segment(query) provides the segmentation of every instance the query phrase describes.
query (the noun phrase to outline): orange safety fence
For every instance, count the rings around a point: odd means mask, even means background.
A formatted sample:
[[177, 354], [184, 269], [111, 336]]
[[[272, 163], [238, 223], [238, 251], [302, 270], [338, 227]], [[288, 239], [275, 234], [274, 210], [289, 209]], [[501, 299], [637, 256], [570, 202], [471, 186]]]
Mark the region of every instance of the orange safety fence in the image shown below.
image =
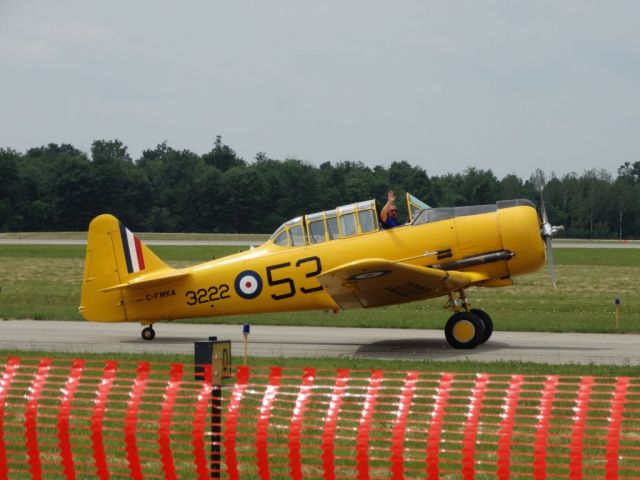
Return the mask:
[[[194, 380], [194, 365], [81, 360], [21, 359], [13, 356], [0, 365], [0, 478], [124, 478], [291, 478], [358, 479], [381, 478], [513, 479], [517, 478], [640, 479], [640, 378], [587, 376], [475, 374], [280, 368], [237, 368], [235, 375], [218, 390], [208, 381]], [[221, 401], [220, 417], [212, 415], [212, 398]], [[218, 461], [209, 450], [212, 441], [222, 454]]]

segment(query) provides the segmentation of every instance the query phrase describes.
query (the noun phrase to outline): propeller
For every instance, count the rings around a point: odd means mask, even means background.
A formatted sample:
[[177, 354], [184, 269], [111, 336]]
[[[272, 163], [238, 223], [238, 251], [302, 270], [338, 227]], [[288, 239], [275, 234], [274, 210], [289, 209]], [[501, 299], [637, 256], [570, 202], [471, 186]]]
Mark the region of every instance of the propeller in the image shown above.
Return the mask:
[[549, 269], [553, 286], [556, 288], [556, 273], [552, 249], [552, 237], [559, 232], [564, 231], [564, 226], [552, 226], [548, 220], [542, 190], [540, 188], [541, 210], [542, 223], [541, 226], [541, 235], [545, 243], [547, 260], [548, 260]]

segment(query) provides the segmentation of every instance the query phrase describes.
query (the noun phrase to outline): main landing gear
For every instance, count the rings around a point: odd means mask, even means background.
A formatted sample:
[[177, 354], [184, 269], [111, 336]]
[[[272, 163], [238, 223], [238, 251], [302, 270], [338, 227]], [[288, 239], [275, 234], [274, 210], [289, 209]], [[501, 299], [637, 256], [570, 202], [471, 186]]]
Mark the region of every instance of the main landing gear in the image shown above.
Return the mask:
[[152, 325], [149, 325], [142, 330], [141, 335], [144, 340], [152, 341], [155, 337], [155, 332]]
[[479, 345], [484, 343], [490, 338], [493, 331], [493, 323], [491, 318], [485, 311], [478, 309], [471, 309], [464, 290], [459, 290], [459, 299], [455, 298], [453, 293], [449, 293], [449, 306], [456, 312], [450, 317], [445, 326], [445, 336], [450, 346], [456, 349], [472, 349]]

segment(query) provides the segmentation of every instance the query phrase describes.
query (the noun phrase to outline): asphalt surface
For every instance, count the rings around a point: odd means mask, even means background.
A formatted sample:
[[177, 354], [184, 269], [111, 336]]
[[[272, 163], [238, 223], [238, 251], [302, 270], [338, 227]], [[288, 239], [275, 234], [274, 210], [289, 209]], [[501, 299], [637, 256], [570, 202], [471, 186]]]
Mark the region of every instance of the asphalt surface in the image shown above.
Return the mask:
[[[453, 350], [446, 343], [443, 332], [439, 330], [253, 326], [247, 340], [249, 356], [272, 357], [276, 356], [313, 358], [318, 357], [386, 359], [393, 360], [467, 360], [490, 362], [505, 360], [555, 364], [603, 364], [640, 366], [640, 335], [626, 334], [599, 334], [504, 332], [496, 331], [487, 343], [472, 350]], [[0, 350], [52, 351], [71, 354], [92, 353], [124, 353], [193, 354], [195, 341], [216, 335], [219, 340], [232, 340], [232, 356], [241, 359], [245, 348], [241, 325], [190, 324], [160, 323], [155, 325], [156, 337], [154, 341], [145, 341], [140, 337], [141, 327], [133, 323], [111, 324], [69, 321], [0, 320]]]

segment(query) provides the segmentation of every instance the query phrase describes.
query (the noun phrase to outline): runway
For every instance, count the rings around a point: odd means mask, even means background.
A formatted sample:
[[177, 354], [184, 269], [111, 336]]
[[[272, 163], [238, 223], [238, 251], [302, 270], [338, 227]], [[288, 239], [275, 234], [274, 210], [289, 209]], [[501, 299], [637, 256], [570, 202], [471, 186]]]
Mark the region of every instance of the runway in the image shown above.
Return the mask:
[[[453, 350], [446, 343], [443, 332], [439, 330], [303, 327], [252, 326], [248, 341], [249, 356], [268, 357], [305, 357], [361, 358], [395, 360], [430, 360], [495, 362], [500, 361], [518, 361], [548, 364], [602, 364], [640, 366], [640, 335], [626, 334], [603, 334], [504, 332], [496, 331], [487, 343], [472, 350]], [[155, 325], [156, 337], [154, 341], [144, 341], [140, 336], [141, 327], [133, 323], [111, 324], [69, 321], [0, 320], [0, 350], [54, 351], [71, 354], [94, 353], [120, 353], [193, 354], [195, 341], [216, 335], [219, 340], [232, 340], [232, 356], [242, 358], [244, 347], [242, 325], [232, 325], [160, 323]]]

